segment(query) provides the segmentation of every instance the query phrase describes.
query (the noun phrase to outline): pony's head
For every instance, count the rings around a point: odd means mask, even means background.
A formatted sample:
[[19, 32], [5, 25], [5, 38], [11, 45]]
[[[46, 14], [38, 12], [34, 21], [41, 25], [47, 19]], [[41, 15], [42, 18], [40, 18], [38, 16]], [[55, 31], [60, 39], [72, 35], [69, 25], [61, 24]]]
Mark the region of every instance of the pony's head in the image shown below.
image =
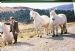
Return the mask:
[[2, 37], [2, 34], [0, 32], [0, 37]]
[[52, 10], [50, 13], [50, 19], [54, 21], [56, 18], [56, 14], [55, 10]]
[[30, 19], [32, 19], [33, 17], [33, 19], [39, 16], [40, 16], [38, 12], [31, 10], [30, 13]]
[[56, 14], [55, 10], [52, 10], [50, 13], [50, 15], [55, 15]]

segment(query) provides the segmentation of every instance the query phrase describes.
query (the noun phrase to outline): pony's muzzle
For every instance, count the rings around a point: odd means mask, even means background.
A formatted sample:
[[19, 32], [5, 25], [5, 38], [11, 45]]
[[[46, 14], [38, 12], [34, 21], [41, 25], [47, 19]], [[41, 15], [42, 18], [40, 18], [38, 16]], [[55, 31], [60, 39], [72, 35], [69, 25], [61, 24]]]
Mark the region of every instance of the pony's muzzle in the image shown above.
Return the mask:
[[1, 34], [0, 37], [2, 37]]
[[56, 19], [52, 18], [53, 21]]

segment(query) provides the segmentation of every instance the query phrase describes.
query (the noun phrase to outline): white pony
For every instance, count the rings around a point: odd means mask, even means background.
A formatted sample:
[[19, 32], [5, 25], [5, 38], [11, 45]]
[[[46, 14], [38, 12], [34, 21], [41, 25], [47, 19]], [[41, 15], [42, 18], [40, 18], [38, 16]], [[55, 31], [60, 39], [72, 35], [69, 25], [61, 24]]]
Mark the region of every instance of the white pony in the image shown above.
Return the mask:
[[[39, 16], [41, 15], [37, 12], [32, 10], [30, 12], [30, 18], [33, 18], [34, 20], [33, 24], [34, 23], [35, 30], [36, 28], [36, 33], [38, 34], [38, 38], [40, 36], [39, 35], [38, 30], [42, 31], [41, 30], [40, 28], [44, 27], [48, 34], [48, 28], [49, 30], [48, 26], [49, 28], [49, 17], [45, 15]], [[41, 38], [43, 36], [41, 35], [40, 35]]]
[[0, 22], [0, 32], [3, 32], [3, 34], [1, 34], [2, 43], [5, 45], [7, 44], [5, 43], [11, 44], [13, 39], [13, 35], [9, 30], [8, 26], [5, 24]]
[[[58, 26], [62, 27], [61, 28], [61, 34], [66, 33], [67, 33], [66, 22], [67, 24], [67, 19], [65, 15], [63, 14], [58, 14], [58, 16], [55, 12], [55, 10], [52, 10], [50, 13], [50, 22], [53, 26], [53, 38], [55, 36], [58, 36]], [[56, 35], [55, 34], [55, 29], [56, 31]]]

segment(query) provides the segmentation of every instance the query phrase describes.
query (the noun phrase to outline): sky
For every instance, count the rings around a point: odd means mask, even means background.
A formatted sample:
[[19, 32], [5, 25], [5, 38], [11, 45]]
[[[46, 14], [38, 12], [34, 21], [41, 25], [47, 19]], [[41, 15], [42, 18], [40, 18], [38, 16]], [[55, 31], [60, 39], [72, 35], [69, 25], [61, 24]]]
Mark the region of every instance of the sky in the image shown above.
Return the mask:
[[0, 6], [3, 7], [19, 7], [20, 6], [33, 8], [40, 9], [45, 9], [54, 7], [66, 4], [69, 4], [73, 2], [41, 2], [43, 3], [39, 2], [35, 2], [37, 3], [0, 3]]

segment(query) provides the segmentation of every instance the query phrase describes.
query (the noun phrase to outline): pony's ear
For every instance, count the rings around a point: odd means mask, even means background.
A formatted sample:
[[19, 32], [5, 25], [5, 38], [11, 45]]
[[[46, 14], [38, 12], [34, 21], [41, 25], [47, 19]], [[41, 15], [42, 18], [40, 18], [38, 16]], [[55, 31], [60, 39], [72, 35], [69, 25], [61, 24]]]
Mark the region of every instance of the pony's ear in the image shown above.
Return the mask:
[[29, 9], [31, 11], [35, 11], [33, 9]]

